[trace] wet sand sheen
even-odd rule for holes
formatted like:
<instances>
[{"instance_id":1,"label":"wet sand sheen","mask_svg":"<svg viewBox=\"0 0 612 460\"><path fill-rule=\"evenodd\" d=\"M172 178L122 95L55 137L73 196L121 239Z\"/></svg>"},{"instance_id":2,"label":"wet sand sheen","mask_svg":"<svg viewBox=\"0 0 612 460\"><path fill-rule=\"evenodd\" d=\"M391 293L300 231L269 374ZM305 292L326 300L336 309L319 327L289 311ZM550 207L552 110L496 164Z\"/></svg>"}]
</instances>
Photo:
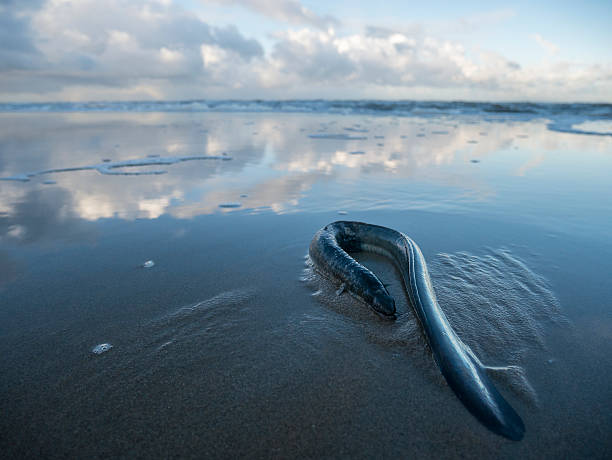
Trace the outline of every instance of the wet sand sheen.
<instances>
[{"instance_id":1,"label":"wet sand sheen","mask_svg":"<svg viewBox=\"0 0 612 460\"><path fill-rule=\"evenodd\" d=\"M561 170L546 167L551 157L514 175L531 157L520 149L506 156L507 138L526 133L534 151L566 134L550 132L543 124L487 125L487 136L466 148L484 126L429 127L427 132L444 129L449 134L418 137L419 125L407 119L395 127L383 117L370 123L362 117L327 117L230 115L198 118L176 114L151 119L109 114L84 120L73 136L86 146L93 136L103 139L80 155L68 156L63 138L56 136L58 120L40 118L37 123L50 153L37 157L34 139L31 158L5 154L0 176L73 165L98 164L100 159L159 158L227 151L233 161L179 163L160 176L107 176L88 171L57 174L57 184L46 184L34 176L30 182L1 182L0 356L2 416L0 448L11 456L119 456L392 457L488 456L537 458L569 455L604 458L609 448L610 414L601 410L611 398L607 376L612 370L609 348L611 325L605 306L612 293L604 278L611 268L612 248L600 235L606 203L593 201L558 229L545 193L520 208L510 195L524 188L540 191L544 173L549 193L570 180ZM437 370L404 296L401 281L390 265L376 256L359 259L383 278L403 313L397 325L381 322L351 297L335 295L335 288L302 282L304 257L313 234L325 224L338 219L339 210L356 219L401 229L417 240L428 260L437 297L457 332L490 366L516 365L520 372L492 376L526 421L525 439L515 444L488 433L453 397ZM600 184L596 170L606 165L606 137L561 140L591 153L577 166L562 149L554 158L556 167L573 164L571 181L582 177L584 187L570 194L583 205ZM384 136L385 146L379 154L374 140L308 139L323 121L331 133L353 126ZM8 153L14 144L8 126L0 139ZM113 347L100 354L91 353L94 346L109 343ZM134 124L130 130L114 125L116 118ZM251 122L244 137L233 128ZM250 135L255 128L269 144ZM484 160L476 166L469 162L475 155ZM142 269L144 261L155 261L151 269ZM537 224L530 216L543 215Z\"/></svg>"}]
</instances>

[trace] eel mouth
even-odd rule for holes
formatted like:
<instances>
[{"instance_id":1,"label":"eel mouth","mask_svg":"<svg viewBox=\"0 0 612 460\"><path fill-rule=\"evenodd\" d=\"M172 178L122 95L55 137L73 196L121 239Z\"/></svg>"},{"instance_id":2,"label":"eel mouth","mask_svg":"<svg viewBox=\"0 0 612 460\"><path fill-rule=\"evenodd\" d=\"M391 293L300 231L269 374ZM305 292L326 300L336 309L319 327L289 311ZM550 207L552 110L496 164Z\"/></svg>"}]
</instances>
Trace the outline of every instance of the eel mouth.
<instances>
[{"instance_id":1,"label":"eel mouth","mask_svg":"<svg viewBox=\"0 0 612 460\"><path fill-rule=\"evenodd\" d=\"M390 314L389 314L372 309L376 314L379 318L383 319L383 320L391 322L396 320L397 319L397 315L395 312Z\"/></svg>"},{"instance_id":2,"label":"eel mouth","mask_svg":"<svg viewBox=\"0 0 612 460\"><path fill-rule=\"evenodd\" d=\"M388 319L396 319L396 315L395 302L390 296L386 302L374 301L370 306L377 314L383 318Z\"/></svg>"},{"instance_id":3,"label":"eel mouth","mask_svg":"<svg viewBox=\"0 0 612 460\"><path fill-rule=\"evenodd\" d=\"M376 297L370 305L372 310L380 316L385 319L390 320L396 320L396 308L394 299L391 296L387 295L381 299Z\"/></svg>"}]
</instances>

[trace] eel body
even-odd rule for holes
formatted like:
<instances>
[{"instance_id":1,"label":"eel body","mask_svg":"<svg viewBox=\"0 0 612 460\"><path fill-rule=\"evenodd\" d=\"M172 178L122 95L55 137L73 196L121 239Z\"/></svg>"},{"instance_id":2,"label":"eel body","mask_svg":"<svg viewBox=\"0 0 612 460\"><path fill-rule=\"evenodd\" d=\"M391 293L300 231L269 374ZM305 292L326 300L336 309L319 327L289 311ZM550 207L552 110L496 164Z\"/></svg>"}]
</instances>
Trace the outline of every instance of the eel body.
<instances>
[{"instance_id":1,"label":"eel body","mask_svg":"<svg viewBox=\"0 0 612 460\"><path fill-rule=\"evenodd\" d=\"M512 440L522 440L525 428L521 418L499 392L486 373L486 369L469 348L458 337L438 304L432 287L425 260L417 244L405 234L389 228L358 222L338 221L328 225L316 233L310 245L309 253L316 269L325 276L343 283L345 289L360 298L382 317L395 319L395 302L383 284L373 273L350 256L350 252L373 252L384 256L393 261L400 272L411 303L420 322L437 364L450 387L470 412L490 430Z\"/></svg>"}]
</instances>

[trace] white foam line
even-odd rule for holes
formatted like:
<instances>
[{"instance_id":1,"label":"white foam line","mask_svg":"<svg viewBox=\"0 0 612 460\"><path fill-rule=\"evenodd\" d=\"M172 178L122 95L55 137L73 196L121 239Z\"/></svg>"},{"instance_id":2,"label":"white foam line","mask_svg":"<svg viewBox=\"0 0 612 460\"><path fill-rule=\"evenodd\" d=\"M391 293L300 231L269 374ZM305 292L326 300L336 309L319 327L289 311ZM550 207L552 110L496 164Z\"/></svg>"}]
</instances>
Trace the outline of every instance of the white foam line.
<instances>
[{"instance_id":1,"label":"white foam line","mask_svg":"<svg viewBox=\"0 0 612 460\"><path fill-rule=\"evenodd\" d=\"M182 162L198 160L218 160L227 161L233 158L225 155L209 155L207 156L189 156L167 157L151 157L113 162L106 162L93 165L88 165L79 167L57 168L33 172L19 174L12 176L0 177L0 180L27 182L33 177L54 173L69 172L89 170L95 170L104 175L124 175L128 176L145 175L155 175L164 174L167 172L162 170L150 171L135 171L131 172L123 171L114 171L115 169L122 168L162 165L171 165Z\"/></svg>"}]
</instances>

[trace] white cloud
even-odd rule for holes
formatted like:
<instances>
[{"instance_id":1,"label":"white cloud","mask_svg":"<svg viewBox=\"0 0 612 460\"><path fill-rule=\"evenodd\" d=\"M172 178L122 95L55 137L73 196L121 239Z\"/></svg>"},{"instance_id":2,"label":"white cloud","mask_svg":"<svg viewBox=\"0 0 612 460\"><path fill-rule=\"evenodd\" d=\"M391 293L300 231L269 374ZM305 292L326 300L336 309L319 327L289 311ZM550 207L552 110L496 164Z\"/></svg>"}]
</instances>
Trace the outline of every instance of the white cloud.
<instances>
[{"instance_id":1,"label":"white cloud","mask_svg":"<svg viewBox=\"0 0 612 460\"><path fill-rule=\"evenodd\" d=\"M537 34L533 34L532 37L547 53L554 55L558 53L559 49L559 47L553 43L543 38L541 35Z\"/></svg>"},{"instance_id":2,"label":"white cloud","mask_svg":"<svg viewBox=\"0 0 612 460\"><path fill-rule=\"evenodd\" d=\"M196 16L167 1L127 0L109 0L103 3L92 0L76 2L53 0L26 14L22 12L17 16L30 18L19 22L13 21L13 30L22 30L21 44L15 43L12 50L0 51L0 58L10 51L11 59L5 58L0 66L0 100L46 100L62 97L72 101L81 93L89 94L85 99L90 100L99 95L112 99L130 95L167 98L200 97L213 82L214 75L207 74L202 62L201 45L207 45L219 49L225 57L247 62L264 53L261 46L256 40L245 38L234 26L214 27L200 20Z\"/></svg>"},{"instance_id":3,"label":"white cloud","mask_svg":"<svg viewBox=\"0 0 612 460\"><path fill-rule=\"evenodd\" d=\"M169 64L181 62L184 58L183 54L178 51L171 50L163 46L160 50L160 59L165 63Z\"/></svg>"},{"instance_id":4,"label":"white cloud","mask_svg":"<svg viewBox=\"0 0 612 460\"><path fill-rule=\"evenodd\" d=\"M0 100L10 101L123 99L264 98L411 98L493 100L568 100L599 101L612 99L612 62L593 65L548 60L535 66L524 67L496 52L466 48L460 41L440 39L421 28L398 30L367 26L363 31L347 34L330 27L328 23L293 1L233 0L229 2L276 15L282 20L310 24L299 29L285 29L270 36L270 50L266 55L259 41L245 37L235 26L219 27L207 24L195 15L168 1L122 0L68 2L53 0L26 11L17 12L0 20L7 26L6 45L0 52ZM498 21L509 16L511 12L501 12L469 22ZM559 47L534 34L534 39L553 55Z\"/></svg>"}]
</instances>

